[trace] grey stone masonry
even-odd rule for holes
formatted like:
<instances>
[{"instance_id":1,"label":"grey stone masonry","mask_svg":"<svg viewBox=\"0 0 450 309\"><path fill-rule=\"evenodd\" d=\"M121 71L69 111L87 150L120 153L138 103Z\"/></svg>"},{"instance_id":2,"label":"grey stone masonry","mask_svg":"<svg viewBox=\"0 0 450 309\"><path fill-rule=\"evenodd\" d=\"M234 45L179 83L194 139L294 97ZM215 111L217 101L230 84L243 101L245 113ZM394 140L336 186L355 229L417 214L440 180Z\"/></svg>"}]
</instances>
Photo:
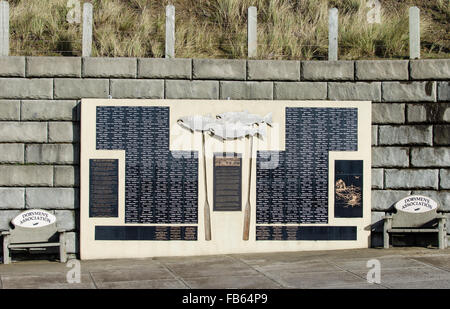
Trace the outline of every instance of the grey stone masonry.
<instances>
[{"instance_id":1,"label":"grey stone masonry","mask_svg":"<svg viewBox=\"0 0 450 309\"><path fill-rule=\"evenodd\" d=\"M83 77L108 77L131 78L136 78L137 72L137 58L114 58L92 57L83 57L83 71L82 73Z\"/></svg>"},{"instance_id":2,"label":"grey stone masonry","mask_svg":"<svg viewBox=\"0 0 450 309\"><path fill-rule=\"evenodd\" d=\"M372 168L371 171L372 189L383 189L384 185L384 170L381 168Z\"/></svg>"},{"instance_id":3,"label":"grey stone masonry","mask_svg":"<svg viewBox=\"0 0 450 309\"><path fill-rule=\"evenodd\" d=\"M426 122L427 120L427 111L425 106L420 104L408 104L407 107L407 120L409 123L422 122Z\"/></svg>"},{"instance_id":4,"label":"grey stone masonry","mask_svg":"<svg viewBox=\"0 0 450 309\"><path fill-rule=\"evenodd\" d=\"M378 144L378 126L376 125L372 125L371 128L371 145L373 146L377 146Z\"/></svg>"},{"instance_id":5,"label":"grey stone masonry","mask_svg":"<svg viewBox=\"0 0 450 309\"><path fill-rule=\"evenodd\" d=\"M40 186L53 186L53 167L51 166L18 165L0 165L0 186L20 186L18 187L31 186L35 187Z\"/></svg>"},{"instance_id":6,"label":"grey stone masonry","mask_svg":"<svg viewBox=\"0 0 450 309\"><path fill-rule=\"evenodd\" d=\"M385 169L385 188L394 189L412 189L416 188L427 189L438 189L439 175L439 170L435 169Z\"/></svg>"},{"instance_id":7,"label":"grey stone masonry","mask_svg":"<svg viewBox=\"0 0 450 309\"><path fill-rule=\"evenodd\" d=\"M175 58L171 59L165 58L138 58L138 78L155 78L160 79L164 78L171 79L191 79L192 75L192 60L190 59Z\"/></svg>"},{"instance_id":8,"label":"grey stone masonry","mask_svg":"<svg viewBox=\"0 0 450 309\"><path fill-rule=\"evenodd\" d=\"M26 74L27 77L81 77L81 58L77 57L27 57Z\"/></svg>"},{"instance_id":9,"label":"grey stone masonry","mask_svg":"<svg viewBox=\"0 0 450 309\"><path fill-rule=\"evenodd\" d=\"M411 194L411 191L407 190L372 190L371 202L372 206L372 210L379 211L384 211L389 209L399 200Z\"/></svg>"},{"instance_id":10,"label":"grey stone masonry","mask_svg":"<svg viewBox=\"0 0 450 309\"><path fill-rule=\"evenodd\" d=\"M26 145L25 154L25 163L46 164L71 164L78 163L79 156L77 147L72 144L30 144Z\"/></svg>"},{"instance_id":11,"label":"grey stone masonry","mask_svg":"<svg viewBox=\"0 0 450 309\"><path fill-rule=\"evenodd\" d=\"M448 81L444 81L442 82L438 82L438 100L441 101L450 101L450 82Z\"/></svg>"},{"instance_id":12,"label":"grey stone masonry","mask_svg":"<svg viewBox=\"0 0 450 309\"><path fill-rule=\"evenodd\" d=\"M53 80L45 78L34 79L14 78L0 78L0 98L9 99L53 99Z\"/></svg>"},{"instance_id":13,"label":"grey stone masonry","mask_svg":"<svg viewBox=\"0 0 450 309\"><path fill-rule=\"evenodd\" d=\"M24 77L25 75L25 57L9 56L1 56L0 59L0 77Z\"/></svg>"},{"instance_id":14,"label":"grey stone masonry","mask_svg":"<svg viewBox=\"0 0 450 309\"><path fill-rule=\"evenodd\" d=\"M375 102L381 102L381 82L342 82L328 82L328 98L331 100L365 100Z\"/></svg>"},{"instance_id":15,"label":"grey stone masonry","mask_svg":"<svg viewBox=\"0 0 450 309\"><path fill-rule=\"evenodd\" d=\"M72 188L26 188L25 197L26 195L26 208L58 209L73 209L78 208L78 204L76 203L78 194L78 189Z\"/></svg>"},{"instance_id":16,"label":"grey stone masonry","mask_svg":"<svg viewBox=\"0 0 450 309\"><path fill-rule=\"evenodd\" d=\"M39 121L50 120L69 120L77 121L77 100L23 100L21 103L21 120Z\"/></svg>"},{"instance_id":17,"label":"grey stone masonry","mask_svg":"<svg viewBox=\"0 0 450 309\"><path fill-rule=\"evenodd\" d=\"M447 166L447 169L440 169L440 189L450 189L450 166Z\"/></svg>"},{"instance_id":18,"label":"grey stone masonry","mask_svg":"<svg viewBox=\"0 0 450 309\"><path fill-rule=\"evenodd\" d=\"M405 104L385 103L381 103L377 104L372 104L372 123L377 124L401 124L405 122Z\"/></svg>"},{"instance_id":19,"label":"grey stone masonry","mask_svg":"<svg viewBox=\"0 0 450 309\"><path fill-rule=\"evenodd\" d=\"M193 59L193 70L192 75L193 79L199 79L240 80L246 80L246 61L244 60L203 59Z\"/></svg>"},{"instance_id":20,"label":"grey stone masonry","mask_svg":"<svg viewBox=\"0 0 450 309\"><path fill-rule=\"evenodd\" d=\"M154 99L160 99L164 98L164 80L150 80L116 79L112 79L111 82L111 94L113 98L131 98Z\"/></svg>"},{"instance_id":21,"label":"grey stone masonry","mask_svg":"<svg viewBox=\"0 0 450 309\"><path fill-rule=\"evenodd\" d=\"M66 249L68 254L72 254L80 252L79 251L79 244L78 246L79 240L77 236L77 233L73 232L67 232L65 236L66 240Z\"/></svg>"},{"instance_id":22,"label":"grey stone masonry","mask_svg":"<svg viewBox=\"0 0 450 309\"><path fill-rule=\"evenodd\" d=\"M0 229L2 230L6 230L10 229L10 221L19 214L23 210L4 210L1 212L0 221Z\"/></svg>"},{"instance_id":23,"label":"grey stone masonry","mask_svg":"<svg viewBox=\"0 0 450 309\"><path fill-rule=\"evenodd\" d=\"M296 81L300 81L300 61L273 60L249 60L247 63L247 80L277 80L284 81L282 80Z\"/></svg>"},{"instance_id":24,"label":"grey stone masonry","mask_svg":"<svg viewBox=\"0 0 450 309\"><path fill-rule=\"evenodd\" d=\"M75 230L77 225L75 211L73 210L55 210L54 213L55 213L57 228L59 229L63 229L67 231L71 231Z\"/></svg>"},{"instance_id":25,"label":"grey stone masonry","mask_svg":"<svg viewBox=\"0 0 450 309\"><path fill-rule=\"evenodd\" d=\"M434 200L439 204L439 208L437 208L441 211L450 212L450 191L429 191L416 190L412 191L412 194L417 195L421 195L429 197Z\"/></svg>"},{"instance_id":26,"label":"grey stone masonry","mask_svg":"<svg viewBox=\"0 0 450 309\"><path fill-rule=\"evenodd\" d=\"M177 80L165 80L165 98L170 99L219 99L219 81L199 81Z\"/></svg>"},{"instance_id":27,"label":"grey stone masonry","mask_svg":"<svg viewBox=\"0 0 450 309\"><path fill-rule=\"evenodd\" d=\"M47 142L47 123L43 122L0 122L0 142Z\"/></svg>"},{"instance_id":28,"label":"grey stone masonry","mask_svg":"<svg viewBox=\"0 0 450 309\"><path fill-rule=\"evenodd\" d=\"M408 80L409 77L408 68L409 61L405 60L360 60L355 62L355 75L357 80Z\"/></svg>"},{"instance_id":29,"label":"grey stone masonry","mask_svg":"<svg viewBox=\"0 0 450 309\"><path fill-rule=\"evenodd\" d=\"M274 82L274 99L277 100L325 100L327 97L327 82Z\"/></svg>"},{"instance_id":30,"label":"grey stone masonry","mask_svg":"<svg viewBox=\"0 0 450 309\"><path fill-rule=\"evenodd\" d=\"M409 167L409 148L401 147L372 147L372 167Z\"/></svg>"},{"instance_id":31,"label":"grey stone masonry","mask_svg":"<svg viewBox=\"0 0 450 309\"><path fill-rule=\"evenodd\" d=\"M0 188L0 209L21 209L25 208L25 189L23 188Z\"/></svg>"},{"instance_id":32,"label":"grey stone masonry","mask_svg":"<svg viewBox=\"0 0 450 309\"><path fill-rule=\"evenodd\" d=\"M0 100L0 120L19 120L20 118L20 101L18 100Z\"/></svg>"},{"instance_id":33,"label":"grey stone masonry","mask_svg":"<svg viewBox=\"0 0 450 309\"><path fill-rule=\"evenodd\" d=\"M450 59L428 59L426 60L414 60L410 61L410 73L412 79L450 79Z\"/></svg>"},{"instance_id":34,"label":"grey stone masonry","mask_svg":"<svg viewBox=\"0 0 450 309\"><path fill-rule=\"evenodd\" d=\"M425 82L382 82L382 100L385 102L436 102L436 82L427 81Z\"/></svg>"},{"instance_id":35,"label":"grey stone masonry","mask_svg":"<svg viewBox=\"0 0 450 309\"><path fill-rule=\"evenodd\" d=\"M73 143L79 141L79 124L71 122L48 122L48 143Z\"/></svg>"},{"instance_id":36,"label":"grey stone masonry","mask_svg":"<svg viewBox=\"0 0 450 309\"><path fill-rule=\"evenodd\" d=\"M0 163L12 164L17 163L24 163L24 144L13 144L7 143L9 144L0 144Z\"/></svg>"},{"instance_id":37,"label":"grey stone masonry","mask_svg":"<svg viewBox=\"0 0 450 309\"><path fill-rule=\"evenodd\" d=\"M58 165L54 166L54 186L57 187L78 187L79 185L79 171L78 167L72 166L56 166Z\"/></svg>"},{"instance_id":38,"label":"grey stone masonry","mask_svg":"<svg viewBox=\"0 0 450 309\"><path fill-rule=\"evenodd\" d=\"M440 123L450 122L450 103L438 102L440 103L433 103L411 104L407 104L407 119L409 123L421 122Z\"/></svg>"},{"instance_id":39,"label":"grey stone masonry","mask_svg":"<svg viewBox=\"0 0 450 309\"><path fill-rule=\"evenodd\" d=\"M450 167L450 148L446 147L424 147L422 148L412 148L411 153L411 165L414 167Z\"/></svg>"},{"instance_id":40,"label":"grey stone masonry","mask_svg":"<svg viewBox=\"0 0 450 309\"><path fill-rule=\"evenodd\" d=\"M109 79L74 79L70 78L64 79L58 79L57 77L54 81L55 85L55 99L70 99L93 98L107 98L109 94Z\"/></svg>"},{"instance_id":41,"label":"grey stone masonry","mask_svg":"<svg viewBox=\"0 0 450 309\"><path fill-rule=\"evenodd\" d=\"M403 126L396 126L384 125L379 127L379 145L432 145L432 126L427 125Z\"/></svg>"},{"instance_id":42,"label":"grey stone masonry","mask_svg":"<svg viewBox=\"0 0 450 309\"><path fill-rule=\"evenodd\" d=\"M301 80L334 80L338 81L343 80L354 80L354 61L301 61Z\"/></svg>"},{"instance_id":43,"label":"grey stone masonry","mask_svg":"<svg viewBox=\"0 0 450 309\"><path fill-rule=\"evenodd\" d=\"M226 98L235 99L248 99L269 100L273 100L273 82L252 82L230 81L220 81L220 99L228 99Z\"/></svg>"},{"instance_id":44,"label":"grey stone masonry","mask_svg":"<svg viewBox=\"0 0 450 309\"><path fill-rule=\"evenodd\" d=\"M434 141L435 145L450 145L450 125L435 125L434 128Z\"/></svg>"}]
</instances>

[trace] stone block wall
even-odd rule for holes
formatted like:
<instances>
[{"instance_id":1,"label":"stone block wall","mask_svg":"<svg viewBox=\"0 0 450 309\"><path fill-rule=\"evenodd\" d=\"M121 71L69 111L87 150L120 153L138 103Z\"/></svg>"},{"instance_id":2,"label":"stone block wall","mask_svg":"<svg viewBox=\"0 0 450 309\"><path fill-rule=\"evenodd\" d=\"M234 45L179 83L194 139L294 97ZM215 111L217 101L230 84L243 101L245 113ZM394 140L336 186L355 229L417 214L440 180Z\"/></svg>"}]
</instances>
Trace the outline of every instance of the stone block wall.
<instances>
[{"instance_id":1,"label":"stone block wall","mask_svg":"<svg viewBox=\"0 0 450 309\"><path fill-rule=\"evenodd\" d=\"M430 60L332 61L279 61L249 60L173 59L47 57L0 57L0 229L6 229L10 220L22 210L30 208L40 208L52 211L56 216L60 226L70 231L68 239L70 253L78 252L77 238L79 227L79 102L82 98L214 99L301 100L372 100L372 217L374 234L373 245L379 245L380 219L386 209L399 199L410 194L424 194L440 202L440 210L450 216L450 59Z\"/></svg>"}]
</instances>

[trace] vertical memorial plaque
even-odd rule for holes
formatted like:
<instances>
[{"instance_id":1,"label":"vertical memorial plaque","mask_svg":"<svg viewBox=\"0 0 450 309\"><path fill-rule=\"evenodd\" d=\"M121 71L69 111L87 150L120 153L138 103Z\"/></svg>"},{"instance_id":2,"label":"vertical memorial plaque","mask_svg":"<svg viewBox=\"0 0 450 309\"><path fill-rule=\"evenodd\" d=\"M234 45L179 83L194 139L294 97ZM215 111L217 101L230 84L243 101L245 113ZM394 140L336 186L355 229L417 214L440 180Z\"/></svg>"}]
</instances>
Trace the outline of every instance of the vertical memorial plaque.
<instances>
[{"instance_id":1,"label":"vertical memorial plaque","mask_svg":"<svg viewBox=\"0 0 450 309\"><path fill-rule=\"evenodd\" d=\"M241 189L242 183L242 160L241 155L236 153L230 154L214 153L214 204L213 211L241 211L242 195Z\"/></svg>"},{"instance_id":2,"label":"vertical memorial plaque","mask_svg":"<svg viewBox=\"0 0 450 309\"><path fill-rule=\"evenodd\" d=\"M363 198L362 194L363 182L363 160L335 160L335 217L342 218L363 217Z\"/></svg>"},{"instance_id":3,"label":"vertical memorial plaque","mask_svg":"<svg viewBox=\"0 0 450 309\"><path fill-rule=\"evenodd\" d=\"M89 159L90 182L89 191L90 191L89 200L89 217L118 217L118 160L114 159Z\"/></svg>"}]
</instances>

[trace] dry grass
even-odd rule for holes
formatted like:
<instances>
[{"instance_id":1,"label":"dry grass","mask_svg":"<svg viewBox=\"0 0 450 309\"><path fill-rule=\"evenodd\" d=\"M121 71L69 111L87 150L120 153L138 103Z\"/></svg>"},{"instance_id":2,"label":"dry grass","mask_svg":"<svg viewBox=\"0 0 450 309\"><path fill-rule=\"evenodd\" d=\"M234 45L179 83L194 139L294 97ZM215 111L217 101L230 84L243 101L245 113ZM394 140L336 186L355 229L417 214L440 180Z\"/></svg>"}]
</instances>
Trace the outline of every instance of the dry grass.
<instances>
[{"instance_id":1,"label":"dry grass","mask_svg":"<svg viewBox=\"0 0 450 309\"><path fill-rule=\"evenodd\" d=\"M176 8L176 56L190 58L246 58L247 52L247 8L252 5L258 7L258 59L326 59L328 38L328 8L337 6L339 10L339 59L408 58L408 5L390 1L389 9L382 10L382 24L368 24L366 18L367 10L365 0L187 0L162 1L141 0L93 0L94 9L93 56L164 57L165 7L170 1ZM11 12L11 55L81 55L81 25L66 23L67 0L10 0ZM426 15L421 13L421 37L425 43L422 49L422 57L449 57L448 37L436 36L434 29L444 29L444 36L448 36L448 0L436 0L435 10L444 17L444 26Z\"/></svg>"}]
</instances>

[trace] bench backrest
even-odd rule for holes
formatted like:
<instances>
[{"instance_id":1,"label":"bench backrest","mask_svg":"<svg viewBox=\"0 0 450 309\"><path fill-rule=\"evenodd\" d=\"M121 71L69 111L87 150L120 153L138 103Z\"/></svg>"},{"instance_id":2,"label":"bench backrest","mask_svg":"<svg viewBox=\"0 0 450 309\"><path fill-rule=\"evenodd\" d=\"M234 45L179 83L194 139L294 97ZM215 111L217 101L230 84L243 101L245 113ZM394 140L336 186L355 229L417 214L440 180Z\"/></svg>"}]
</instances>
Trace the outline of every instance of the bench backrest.
<instances>
[{"instance_id":1,"label":"bench backrest","mask_svg":"<svg viewBox=\"0 0 450 309\"><path fill-rule=\"evenodd\" d=\"M397 213L392 215L392 228L407 228L409 227L414 228L423 227L435 219L437 215L437 208L426 212L418 213L405 212L397 209Z\"/></svg>"},{"instance_id":2,"label":"bench backrest","mask_svg":"<svg viewBox=\"0 0 450 309\"><path fill-rule=\"evenodd\" d=\"M54 240L52 239L57 232L56 223L55 223L41 227L33 228L22 227L20 226L15 226L15 228L10 230L10 243L14 244L29 243L35 243L48 242Z\"/></svg>"}]
</instances>

